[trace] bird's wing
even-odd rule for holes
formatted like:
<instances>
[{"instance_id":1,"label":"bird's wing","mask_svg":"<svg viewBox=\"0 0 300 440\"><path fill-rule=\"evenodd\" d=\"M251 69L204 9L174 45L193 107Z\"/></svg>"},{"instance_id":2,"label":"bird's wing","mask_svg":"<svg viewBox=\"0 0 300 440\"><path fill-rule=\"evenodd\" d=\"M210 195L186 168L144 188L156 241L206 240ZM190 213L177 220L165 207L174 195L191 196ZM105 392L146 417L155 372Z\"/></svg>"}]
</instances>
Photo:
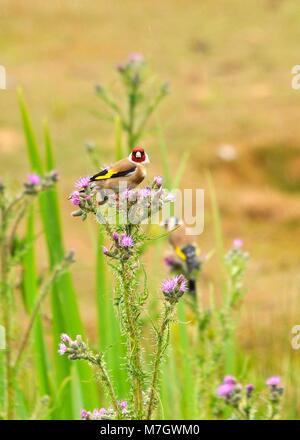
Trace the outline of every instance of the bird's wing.
<instances>
[{"instance_id":1,"label":"bird's wing","mask_svg":"<svg viewBox=\"0 0 300 440\"><path fill-rule=\"evenodd\" d=\"M128 177L134 173L136 169L136 166L132 165L130 168L126 168L122 169L121 167L116 167L112 166L111 168L106 168L102 170L101 171L90 178L90 181L106 180L107 179L121 177Z\"/></svg>"}]
</instances>

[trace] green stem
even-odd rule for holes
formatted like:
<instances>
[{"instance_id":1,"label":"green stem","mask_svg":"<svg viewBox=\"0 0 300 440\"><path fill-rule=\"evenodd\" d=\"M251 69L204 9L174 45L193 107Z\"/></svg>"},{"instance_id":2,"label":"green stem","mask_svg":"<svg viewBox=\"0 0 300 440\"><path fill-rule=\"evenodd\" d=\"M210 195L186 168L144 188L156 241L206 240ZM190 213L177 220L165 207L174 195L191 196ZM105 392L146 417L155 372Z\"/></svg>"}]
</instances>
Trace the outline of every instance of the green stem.
<instances>
[{"instance_id":1,"label":"green stem","mask_svg":"<svg viewBox=\"0 0 300 440\"><path fill-rule=\"evenodd\" d=\"M160 364L164 353L167 347L166 334L169 329L169 325L174 308L174 305L166 304L165 307L164 314L160 329L157 335L157 344L153 371L151 384L150 391L148 408L147 413L147 420L150 420L155 406L158 381L159 380Z\"/></svg>"},{"instance_id":2,"label":"green stem","mask_svg":"<svg viewBox=\"0 0 300 440\"><path fill-rule=\"evenodd\" d=\"M129 370L132 377L135 407L137 419L142 418L143 408L142 383L142 378L143 374L141 366L141 354L139 336L139 329L138 327L134 309L135 308L134 299L130 294L132 290L131 287L133 273L132 268L129 267L127 263L121 260L121 277L123 289L126 320L126 323L129 336L128 341L128 346L130 359L129 364Z\"/></svg>"},{"instance_id":3,"label":"green stem","mask_svg":"<svg viewBox=\"0 0 300 440\"><path fill-rule=\"evenodd\" d=\"M7 230L8 224L6 212L4 205L1 209L1 286L2 284L1 293L4 326L5 330L5 337L6 343L5 356L6 378L7 391L6 394L6 415L7 419L14 419L14 380L13 369L11 360L12 338L12 330L11 325L12 323L11 314L10 287L8 282L9 268L9 244L7 238Z\"/></svg>"}]
</instances>

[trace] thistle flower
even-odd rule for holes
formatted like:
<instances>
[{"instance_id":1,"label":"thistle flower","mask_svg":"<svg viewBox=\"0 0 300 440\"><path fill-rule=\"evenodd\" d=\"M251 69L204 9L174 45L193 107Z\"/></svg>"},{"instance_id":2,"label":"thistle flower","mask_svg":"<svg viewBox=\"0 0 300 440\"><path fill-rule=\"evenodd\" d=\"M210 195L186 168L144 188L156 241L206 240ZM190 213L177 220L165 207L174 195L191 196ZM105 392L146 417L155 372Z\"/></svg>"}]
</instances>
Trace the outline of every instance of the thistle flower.
<instances>
[{"instance_id":1,"label":"thistle flower","mask_svg":"<svg viewBox=\"0 0 300 440\"><path fill-rule=\"evenodd\" d=\"M41 183L41 179L39 175L35 173L31 173L33 174L28 175L27 181L29 185L36 186L37 186Z\"/></svg>"},{"instance_id":2,"label":"thistle flower","mask_svg":"<svg viewBox=\"0 0 300 440\"><path fill-rule=\"evenodd\" d=\"M112 237L114 241L118 241L119 239L119 234L117 232L113 232Z\"/></svg>"},{"instance_id":3,"label":"thistle flower","mask_svg":"<svg viewBox=\"0 0 300 440\"><path fill-rule=\"evenodd\" d=\"M75 183L75 187L79 190L88 188L90 184L90 179L87 175L86 177L82 177L78 179Z\"/></svg>"},{"instance_id":4,"label":"thistle flower","mask_svg":"<svg viewBox=\"0 0 300 440\"><path fill-rule=\"evenodd\" d=\"M273 376L269 377L266 381L266 385L273 387L277 387L281 382L281 378L278 376Z\"/></svg>"},{"instance_id":5,"label":"thistle flower","mask_svg":"<svg viewBox=\"0 0 300 440\"><path fill-rule=\"evenodd\" d=\"M61 339L62 343L70 344L72 341L70 337L65 333L64 332L61 336Z\"/></svg>"},{"instance_id":6,"label":"thistle flower","mask_svg":"<svg viewBox=\"0 0 300 440\"><path fill-rule=\"evenodd\" d=\"M104 255L109 255L109 250L106 246L102 246L102 251Z\"/></svg>"},{"instance_id":7,"label":"thistle flower","mask_svg":"<svg viewBox=\"0 0 300 440\"><path fill-rule=\"evenodd\" d=\"M134 242L131 236L125 235L127 234L122 234L119 241L119 245L124 248L126 248L134 246Z\"/></svg>"},{"instance_id":8,"label":"thistle flower","mask_svg":"<svg viewBox=\"0 0 300 440\"><path fill-rule=\"evenodd\" d=\"M129 55L128 60L131 63L140 62L144 62L144 58L143 55L137 52L134 52Z\"/></svg>"},{"instance_id":9,"label":"thistle flower","mask_svg":"<svg viewBox=\"0 0 300 440\"><path fill-rule=\"evenodd\" d=\"M254 389L254 385L252 384L248 384L245 386L246 392L247 397L250 397Z\"/></svg>"},{"instance_id":10,"label":"thistle flower","mask_svg":"<svg viewBox=\"0 0 300 440\"><path fill-rule=\"evenodd\" d=\"M123 411L127 409L128 404L127 401L123 400L124 401L120 401L119 404L120 407Z\"/></svg>"},{"instance_id":11,"label":"thistle flower","mask_svg":"<svg viewBox=\"0 0 300 440\"><path fill-rule=\"evenodd\" d=\"M234 239L233 242L233 249L238 250L240 250L243 246L244 243L242 242L244 241L238 238L236 239Z\"/></svg>"},{"instance_id":12,"label":"thistle flower","mask_svg":"<svg viewBox=\"0 0 300 440\"><path fill-rule=\"evenodd\" d=\"M234 385L236 384L236 380L233 376L229 375L226 375L223 380L224 385L225 384Z\"/></svg>"},{"instance_id":13,"label":"thistle flower","mask_svg":"<svg viewBox=\"0 0 300 440\"><path fill-rule=\"evenodd\" d=\"M164 258L164 262L167 267L173 267L175 263L175 259L171 256L168 256Z\"/></svg>"},{"instance_id":14,"label":"thistle flower","mask_svg":"<svg viewBox=\"0 0 300 440\"><path fill-rule=\"evenodd\" d=\"M175 194L174 194L170 192L166 195L166 196L163 201L166 203L172 203L176 201L176 197Z\"/></svg>"},{"instance_id":15,"label":"thistle flower","mask_svg":"<svg viewBox=\"0 0 300 440\"><path fill-rule=\"evenodd\" d=\"M89 420L91 417L91 412L89 411L84 410L86 409L82 409L81 412L81 419L85 420Z\"/></svg>"},{"instance_id":16,"label":"thistle flower","mask_svg":"<svg viewBox=\"0 0 300 440\"><path fill-rule=\"evenodd\" d=\"M155 176L153 182L154 185L159 188L162 186L163 182L163 178L160 176Z\"/></svg>"},{"instance_id":17,"label":"thistle flower","mask_svg":"<svg viewBox=\"0 0 300 440\"><path fill-rule=\"evenodd\" d=\"M220 397L224 397L226 398L230 396L234 390L235 386L234 384L224 383L222 383L217 389L217 395Z\"/></svg>"},{"instance_id":18,"label":"thistle flower","mask_svg":"<svg viewBox=\"0 0 300 440\"><path fill-rule=\"evenodd\" d=\"M78 191L74 191L70 196L69 199L70 199L72 204L76 206L80 205L81 201L80 197L80 193Z\"/></svg>"},{"instance_id":19,"label":"thistle flower","mask_svg":"<svg viewBox=\"0 0 300 440\"><path fill-rule=\"evenodd\" d=\"M61 356L63 356L68 350L67 346L63 343L63 342L59 344L59 349L58 351Z\"/></svg>"},{"instance_id":20,"label":"thistle flower","mask_svg":"<svg viewBox=\"0 0 300 440\"><path fill-rule=\"evenodd\" d=\"M147 198L151 196L151 189L150 187L146 187L141 189L138 191L138 197L142 199L145 198Z\"/></svg>"},{"instance_id":21,"label":"thistle flower","mask_svg":"<svg viewBox=\"0 0 300 440\"><path fill-rule=\"evenodd\" d=\"M166 300L171 303L175 303L178 302L179 298L187 291L187 281L185 277L181 274L170 279L168 279L162 282L161 289L164 295Z\"/></svg>"}]
</instances>

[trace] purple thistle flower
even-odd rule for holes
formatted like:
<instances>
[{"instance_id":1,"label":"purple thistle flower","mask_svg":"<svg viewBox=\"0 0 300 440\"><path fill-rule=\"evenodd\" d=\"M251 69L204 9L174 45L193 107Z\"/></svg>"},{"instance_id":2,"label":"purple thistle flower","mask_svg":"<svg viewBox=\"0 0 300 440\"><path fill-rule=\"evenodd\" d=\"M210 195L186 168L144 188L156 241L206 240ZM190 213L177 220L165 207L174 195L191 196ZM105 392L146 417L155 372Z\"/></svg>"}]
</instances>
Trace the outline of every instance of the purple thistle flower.
<instances>
[{"instance_id":1,"label":"purple thistle flower","mask_svg":"<svg viewBox=\"0 0 300 440\"><path fill-rule=\"evenodd\" d=\"M188 290L187 287L187 281L185 277L181 274L174 278L177 278L176 282L180 292L183 293L184 293Z\"/></svg>"},{"instance_id":2,"label":"purple thistle flower","mask_svg":"<svg viewBox=\"0 0 300 440\"><path fill-rule=\"evenodd\" d=\"M120 401L119 404L119 405L122 410L126 410L126 409L128 405L127 401L123 400L124 401Z\"/></svg>"},{"instance_id":3,"label":"purple thistle flower","mask_svg":"<svg viewBox=\"0 0 300 440\"><path fill-rule=\"evenodd\" d=\"M125 235L127 234L122 234L119 243L121 247L126 248L134 246L134 242L131 236Z\"/></svg>"},{"instance_id":4,"label":"purple thistle flower","mask_svg":"<svg viewBox=\"0 0 300 440\"><path fill-rule=\"evenodd\" d=\"M223 380L223 383L226 384L234 385L236 384L236 380L233 376L229 375L226 375Z\"/></svg>"},{"instance_id":5,"label":"purple thistle flower","mask_svg":"<svg viewBox=\"0 0 300 440\"><path fill-rule=\"evenodd\" d=\"M80 199L80 195L78 191L74 191L70 196L69 199L70 199L72 204L76 206L80 205L81 201Z\"/></svg>"},{"instance_id":6,"label":"purple thistle flower","mask_svg":"<svg viewBox=\"0 0 300 440\"><path fill-rule=\"evenodd\" d=\"M176 281L176 277L174 278L165 280L162 282L161 289L164 294L169 294L173 293L175 289L177 284Z\"/></svg>"},{"instance_id":7,"label":"purple thistle flower","mask_svg":"<svg viewBox=\"0 0 300 440\"><path fill-rule=\"evenodd\" d=\"M90 419L91 415L91 413L90 412L85 410L86 409L81 409L81 417L83 420L87 420Z\"/></svg>"},{"instance_id":8,"label":"purple thistle flower","mask_svg":"<svg viewBox=\"0 0 300 440\"><path fill-rule=\"evenodd\" d=\"M107 411L106 409L102 407L102 408L99 409L99 415L100 417L105 415Z\"/></svg>"},{"instance_id":9,"label":"purple thistle flower","mask_svg":"<svg viewBox=\"0 0 300 440\"><path fill-rule=\"evenodd\" d=\"M33 173L27 176L29 177L27 179L29 184L33 186L36 186L40 184L41 183L41 179L39 175L35 173Z\"/></svg>"},{"instance_id":10,"label":"purple thistle flower","mask_svg":"<svg viewBox=\"0 0 300 440\"><path fill-rule=\"evenodd\" d=\"M235 385L234 384L230 384L222 383L217 389L217 395L221 397L229 397L233 391L235 387Z\"/></svg>"},{"instance_id":11,"label":"purple thistle flower","mask_svg":"<svg viewBox=\"0 0 300 440\"><path fill-rule=\"evenodd\" d=\"M119 239L119 234L117 232L113 232L112 237L114 241L118 241Z\"/></svg>"},{"instance_id":12,"label":"purple thistle flower","mask_svg":"<svg viewBox=\"0 0 300 440\"><path fill-rule=\"evenodd\" d=\"M130 54L128 58L129 62L140 62L144 61L144 57L139 53L138 52L134 52Z\"/></svg>"},{"instance_id":13,"label":"purple thistle flower","mask_svg":"<svg viewBox=\"0 0 300 440\"><path fill-rule=\"evenodd\" d=\"M171 256L167 256L164 258L164 262L167 267L173 267L173 266L175 263L175 259Z\"/></svg>"},{"instance_id":14,"label":"purple thistle flower","mask_svg":"<svg viewBox=\"0 0 300 440\"><path fill-rule=\"evenodd\" d=\"M240 250L243 246L244 242L243 244L243 240L236 238L238 239L234 239L233 242L233 248L236 250Z\"/></svg>"},{"instance_id":15,"label":"purple thistle flower","mask_svg":"<svg viewBox=\"0 0 300 440\"><path fill-rule=\"evenodd\" d=\"M70 337L65 333L61 334L61 342L66 344L70 344L72 341Z\"/></svg>"},{"instance_id":16,"label":"purple thistle flower","mask_svg":"<svg viewBox=\"0 0 300 440\"><path fill-rule=\"evenodd\" d=\"M163 177L159 176L155 176L153 181L154 183L157 187L161 187L163 183Z\"/></svg>"},{"instance_id":17,"label":"purple thistle flower","mask_svg":"<svg viewBox=\"0 0 300 440\"><path fill-rule=\"evenodd\" d=\"M66 345L64 343L60 343L59 345L59 349L58 351L61 356L62 356L66 353L68 349Z\"/></svg>"},{"instance_id":18,"label":"purple thistle flower","mask_svg":"<svg viewBox=\"0 0 300 440\"><path fill-rule=\"evenodd\" d=\"M245 386L247 397L250 397L254 389L254 385L252 384L248 384Z\"/></svg>"},{"instance_id":19,"label":"purple thistle flower","mask_svg":"<svg viewBox=\"0 0 300 440\"><path fill-rule=\"evenodd\" d=\"M274 387L277 387L281 382L281 378L278 376L273 376L269 377L266 381L266 385Z\"/></svg>"},{"instance_id":20,"label":"purple thistle flower","mask_svg":"<svg viewBox=\"0 0 300 440\"><path fill-rule=\"evenodd\" d=\"M85 189L89 187L90 181L90 179L87 175L86 177L82 177L78 179L75 183L75 187L80 190L81 189Z\"/></svg>"},{"instance_id":21,"label":"purple thistle flower","mask_svg":"<svg viewBox=\"0 0 300 440\"><path fill-rule=\"evenodd\" d=\"M145 187L147 188L143 188L138 191L138 194L139 198L149 198L147 197L151 196L151 188L149 187Z\"/></svg>"},{"instance_id":22,"label":"purple thistle flower","mask_svg":"<svg viewBox=\"0 0 300 440\"><path fill-rule=\"evenodd\" d=\"M162 282L161 288L162 292L166 295L170 295L174 293L179 292L182 294L187 291L187 282L186 278L182 275L178 275L170 279L168 279Z\"/></svg>"},{"instance_id":23,"label":"purple thistle flower","mask_svg":"<svg viewBox=\"0 0 300 440\"><path fill-rule=\"evenodd\" d=\"M109 250L106 246L102 246L102 251L104 255L109 255Z\"/></svg>"}]
</instances>

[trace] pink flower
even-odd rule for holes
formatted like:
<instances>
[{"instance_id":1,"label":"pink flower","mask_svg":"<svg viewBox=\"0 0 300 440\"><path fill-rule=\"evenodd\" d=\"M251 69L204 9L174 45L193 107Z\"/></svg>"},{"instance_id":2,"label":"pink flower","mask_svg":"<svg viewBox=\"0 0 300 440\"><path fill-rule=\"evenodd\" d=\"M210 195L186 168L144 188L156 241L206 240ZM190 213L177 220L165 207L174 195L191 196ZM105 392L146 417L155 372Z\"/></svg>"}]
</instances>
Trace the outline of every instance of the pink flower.
<instances>
[{"instance_id":1,"label":"pink flower","mask_svg":"<svg viewBox=\"0 0 300 440\"><path fill-rule=\"evenodd\" d=\"M234 389L235 385L233 384L229 384L223 383L218 387L217 392L218 396L222 397L226 397L230 396Z\"/></svg>"},{"instance_id":2,"label":"pink flower","mask_svg":"<svg viewBox=\"0 0 300 440\"><path fill-rule=\"evenodd\" d=\"M134 242L131 236L125 235L127 234L122 234L119 243L121 247L126 248L134 246Z\"/></svg>"},{"instance_id":3,"label":"pink flower","mask_svg":"<svg viewBox=\"0 0 300 440\"><path fill-rule=\"evenodd\" d=\"M61 334L61 339L62 343L70 344L72 341L70 337L65 333Z\"/></svg>"},{"instance_id":4,"label":"pink flower","mask_svg":"<svg viewBox=\"0 0 300 440\"><path fill-rule=\"evenodd\" d=\"M81 412L81 418L84 420L89 420L91 416L91 413L90 412L85 410L86 409L82 409Z\"/></svg>"},{"instance_id":5,"label":"pink flower","mask_svg":"<svg viewBox=\"0 0 300 440\"><path fill-rule=\"evenodd\" d=\"M179 275L169 279L168 279L162 282L161 288L162 292L166 295L169 295L177 292L178 290L181 294L187 291L187 281L183 275Z\"/></svg>"},{"instance_id":6,"label":"pink flower","mask_svg":"<svg viewBox=\"0 0 300 440\"><path fill-rule=\"evenodd\" d=\"M244 243L243 244L243 240L239 239L234 239L233 242L233 248L236 250L240 250L242 248Z\"/></svg>"},{"instance_id":7,"label":"pink flower","mask_svg":"<svg viewBox=\"0 0 300 440\"><path fill-rule=\"evenodd\" d=\"M102 246L102 250L104 255L109 255L109 250L106 246Z\"/></svg>"},{"instance_id":8,"label":"pink flower","mask_svg":"<svg viewBox=\"0 0 300 440\"><path fill-rule=\"evenodd\" d=\"M140 62L144 61L144 57L139 53L138 52L134 52L130 54L128 58L129 62Z\"/></svg>"},{"instance_id":9,"label":"pink flower","mask_svg":"<svg viewBox=\"0 0 300 440\"><path fill-rule=\"evenodd\" d=\"M164 261L165 265L169 267L173 267L173 266L175 263L175 259L171 256L166 256L164 259Z\"/></svg>"},{"instance_id":10,"label":"pink flower","mask_svg":"<svg viewBox=\"0 0 300 440\"><path fill-rule=\"evenodd\" d=\"M163 182L163 178L161 176L158 176L154 177L154 183L157 187L161 187Z\"/></svg>"},{"instance_id":11,"label":"pink flower","mask_svg":"<svg viewBox=\"0 0 300 440\"><path fill-rule=\"evenodd\" d=\"M277 387L281 382L281 378L278 376L273 376L269 377L266 381L266 385L274 387Z\"/></svg>"},{"instance_id":12,"label":"pink flower","mask_svg":"<svg viewBox=\"0 0 300 440\"><path fill-rule=\"evenodd\" d=\"M250 397L254 389L254 385L252 384L248 384L245 386L247 397Z\"/></svg>"},{"instance_id":13,"label":"pink flower","mask_svg":"<svg viewBox=\"0 0 300 440\"><path fill-rule=\"evenodd\" d=\"M232 376L228 375L224 377L223 382L224 384L228 384L232 385L236 384L236 379Z\"/></svg>"},{"instance_id":14,"label":"pink flower","mask_svg":"<svg viewBox=\"0 0 300 440\"><path fill-rule=\"evenodd\" d=\"M80 193L78 191L74 191L69 198L70 199L72 204L76 206L80 205L81 202L80 197Z\"/></svg>"},{"instance_id":15,"label":"pink flower","mask_svg":"<svg viewBox=\"0 0 300 440\"><path fill-rule=\"evenodd\" d=\"M119 234L117 232L113 232L112 237L114 241L118 241L119 239Z\"/></svg>"},{"instance_id":16,"label":"pink flower","mask_svg":"<svg viewBox=\"0 0 300 440\"><path fill-rule=\"evenodd\" d=\"M28 183L31 185L36 186L40 184L41 182L40 176L38 174L34 173L33 173L28 176Z\"/></svg>"},{"instance_id":17,"label":"pink flower","mask_svg":"<svg viewBox=\"0 0 300 440\"><path fill-rule=\"evenodd\" d=\"M147 187L145 188L143 188L139 190L138 194L139 198L147 198L151 196L151 188Z\"/></svg>"},{"instance_id":18,"label":"pink flower","mask_svg":"<svg viewBox=\"0 0 300 440\"><path fill-rule=\"evenodd\" d=\"M59 345L59 349L58 351L61 356L62 356L66 353L68 349L66 345L64 343L60 343Z\"/></svg>"},{"instance_id":19,"label":"pink flower","mask_svg":"<svg viewBox=\"0 0 300 440\"><path fill-rule=\"evenodd\" d=\"M75 187L80 190L81 189L85 189L89 187L90 181L90 179L87 175L86 177L82 177L75 182Z\"/></svg>"},{"instance_id":20,"label":"pink flower","mask_svg":"<svg viewBox=\"0 0 300 440\"><path fill-rule=\"evenodd\" d=\"M128 405L127 401L122 401L118 403L120 404L119 405L122 410L126 409Z\"/></svg>"},{"instance_id":21,"label":"pink flower","mask_svg":"<svg viewBox=\"0 0 300 440\"><path fill-rule=\"evenodd\" d=\"M105 408L100 408L99 410L99 414L101 417L105 415L107 411Z\"/></svg>"}]
</instances>

